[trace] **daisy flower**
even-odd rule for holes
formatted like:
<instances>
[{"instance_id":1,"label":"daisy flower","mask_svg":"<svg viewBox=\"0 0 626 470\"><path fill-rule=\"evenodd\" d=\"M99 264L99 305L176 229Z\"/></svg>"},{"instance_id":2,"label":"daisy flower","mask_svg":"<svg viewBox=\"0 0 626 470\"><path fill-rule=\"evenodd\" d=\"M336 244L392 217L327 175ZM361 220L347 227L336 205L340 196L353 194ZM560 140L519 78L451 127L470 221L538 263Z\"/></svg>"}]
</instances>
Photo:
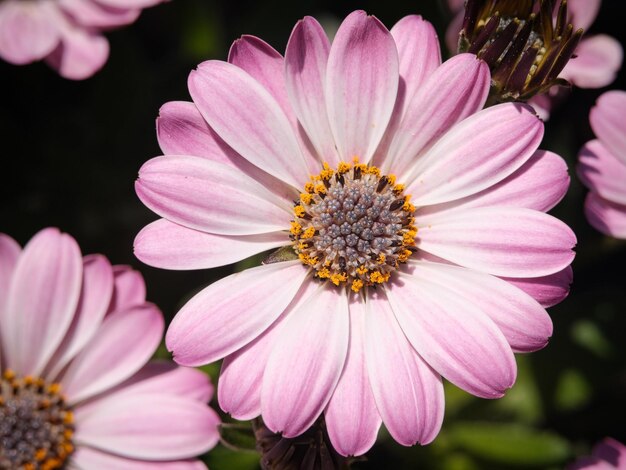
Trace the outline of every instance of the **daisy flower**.
<instances>
[{"instance_id":1,"label":"daisy flower","mask_svg":"<svg viewBox=\"0 0 626 470\"><path fill-rule=\"evenodd\" d=\"M200 365L224 358L218 390L219 405L238 420L261 415L268 428L288 438L300 435L323 413L332 445L343 455L361 455L373 445L382 420L396 441L405 445L432 442L440 428L445 408L441 375L473 395L500 398L516 379L514 352L543 348L552 332L551 320L542 306L560 301L567 293L575 237L567 226L545 213L562 197L569 183L565 164L558 155L538 150L544 126L528 106L505 104L482 110L491 81L487 65L466 53L442 63L434 27L417 15L403 18L389 32L378 19L356 10L343 21L331 45L319 23L309 16L296 23L283 57L262 40L246 35L232 45L228 62L206 61L190 74L188 84L193 103L175 102L164 105L157 123L159 141L165 155L150 160L141 168L135 191L144 203L163 218L144 228L136 237L135 252L146 263L168 269L198 269L226 265L263 251L277 249L263 265L227 277L202 290L179 311L166 334L166 344L181 365Z\"/></svg>"},{"instance_id":2,"label":"daisy flower","mask_svg":"<svg viewBox=\"0 0 626 470\"><path fill-rule=\"evenodd\" d=\"M125 266L113 266L101 255L82 256L74 239L52 227L37 233L23 249L9 236L0 233L0 469L49 470L65 468L94 470L203 469L205 465L193 458L214 446L218 439L219 417L206 404L212 393L212 387L203 373L166 362L147 362L159 345L164 327L163 317L157 307L145 301L145 288L141 275Z\"/></svg>"},{"instance_id":3,"label":"daisy flower","mask_svg":"<svg viewBox=\"0 0 626 470\"><path fill-rule=\"evenodd\" d=\"M596 104L590 113L590 125L598 138L585 144L579 154L578 175L582 181L590 190L585 203L585 213L590 224L603 233L618 238L626 239L626 126L623 113L626 108L626 91L612 90L601 95Z\"/></svg>"},{"instance_id":4,"label":"daisy flower","mask_svg":"<svg viewBox=\"0 0 626 470\"><path fill-rule=\"evenodd\" d=\"M102 31L132 23L136 20L142 9L159 3L164 0L0 0L0 58L11 63L18 65L44 60L63 77L76 80L88 78L98 71L105 63L109 54L109 45Z\"/></svg>"}]
</instances>

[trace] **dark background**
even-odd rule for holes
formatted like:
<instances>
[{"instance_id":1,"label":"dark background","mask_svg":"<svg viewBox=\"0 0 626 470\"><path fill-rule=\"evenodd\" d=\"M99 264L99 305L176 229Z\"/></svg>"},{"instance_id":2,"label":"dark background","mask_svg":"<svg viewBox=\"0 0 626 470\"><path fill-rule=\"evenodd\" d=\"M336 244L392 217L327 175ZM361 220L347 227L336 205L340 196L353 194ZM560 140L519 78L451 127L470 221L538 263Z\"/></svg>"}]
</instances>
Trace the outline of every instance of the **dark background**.
<instances>
[{"instance_id":1,"label":"dark background","mask_svg":"<svg viewBox=\"0 0 626 470\"><path fill-rule=\"evenodd\" d=\"M134 25L107 33L112 53L105 67L92 78L81 82L66 81L42 63L18 67L0 61L0 127L2 162L0 169L0 229L24 244L38 229L54 225L76 237L84 253L101 252L118 264L131 264L143 272L148 286L148 299L158 304L169 320L188 295L233 270L233 265L219 270L176 272L148 268L132 256L133 238L142 227L156 218L135 196L133 184L141 163L159 154L154 121L163 102L189 99L186 83L188 73L199 63L209 58L225 59L231 42L243 34L256 34L282 52L295 21L308 14L329 22L338 22L353 9L362 8L378 17L389 27L406 14L419 13L434 23L442 39L449 16L436 0L351 2L264 0L256 1L174 0L145 11ZM579 239L572 292L568 299L550 311L555 324L553 340L545 350L518 359L521 378L505 399L494 402L476 399L450 386L446 390L447 408L443 431L432 446L405 449L392 441L384 432L365 462L356 464L360 468L439 468L452 470L494 468L559 468L576 455L586 453L594 442L608 434L626 443L626 273L626 242L603 237L588 225L582 211L585 190L573 175L578 148L593 136L588 124L588 111L603 90L576 90L548 121L543 147L557 152L568 161L573 179L569 194L553 213L572 226ZM589 34L603 32L626 42L625 5L622 0L606 0ZM217 448L208 458L213 469L254 468L255 456ZM623 70L609 88L626 89L626 75Z\"/></svg>"}]
</instances>

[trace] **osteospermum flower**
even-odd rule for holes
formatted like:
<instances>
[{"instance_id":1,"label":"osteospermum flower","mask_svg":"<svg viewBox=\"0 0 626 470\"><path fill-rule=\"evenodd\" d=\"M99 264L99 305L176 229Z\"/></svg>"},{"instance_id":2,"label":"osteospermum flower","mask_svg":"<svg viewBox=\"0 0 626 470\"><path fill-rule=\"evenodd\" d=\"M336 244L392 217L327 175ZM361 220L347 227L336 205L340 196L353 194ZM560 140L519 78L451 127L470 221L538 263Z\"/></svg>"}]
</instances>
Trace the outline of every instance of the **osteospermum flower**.
<instances>
[{"instance_id":1,"label":"osteospermum flower","mask_svg":"<svg viewBox=\"0 0 626 470\"><path fill-rule=\"evenodd\" d=\"M626 109L626 92L616 90L603 93L590 113L590 125L598 138L586 143L579 153L578 175L582 181L590 190L585 203L585 210L588 221L598 230L608 235L619 238L626 238L626 123L624 119L624 109Z\"/></svg>"},{"instance_id":2,"label":"osteospermum flower","mask_svg":"<svg viewBox=\"0 0 626 470\"><path fill-rule=\"evenodd\" d=\"M618 470L626 468L626 446L614 439L610 438L606 438L594 446L591 456L581 458L571 465L567 467L567 470Z\"/></svg>"},{"instance_id":3,"label":"osteospermum flower","mask_svg":"<svg viewBox=\"0 0 626 470\"><path fill-rule=\"evenodd\" d=\"M135 189L143 202L164 218L144 228L135 240L136 255L148 264L171 269L199 269L228 264L266 250L279 248L264 265L227 277L202 290L178 312L166 336L166 344L180 364L204 364L224 358L217 395L221 408L242 420L261 415L268 428L287 437L299 436L323 413L331 442L342 455L363 454L373 445L382 419L392 436L403 445L432 442L440 429L444 408L442 375L466 391L483 398L500 398L516 379L515 351L531 351L545 346L553 326L543 306L557 302L567 294L574 235L563 223L543 213L557 203L569 185L565 164L558 155L537 150L544 126L528 107L508 103L481 111L489 89L488 67L467 53L441 64L438 41L432 25L417 16L404 17L389 31L375 18L357 10L343 21L331 45L318 22L308 16L296 24L283 57L260 39L246 35L232 45L228 62L206 61L188 76L193 103L166 103L158 120L158 137L165 154L143 165Z\"/></svg>"},{"instance_id":4,"label":"osteospermum flower","mask_svg":"<svg viewBox=\"0 0 626 470\"><path fill-rule=\"evenodd\" d=\"M113 28L129 24L135 21L143 8L152 6L164 0L0 0L0 58L14 64L21 65L40 60L44 60L65 78L78 80L88 78L103 66L109 56L109 44L101 32Z\"/></svg>"},{"instance_id":5,"label":"osteospermum flower","mask_svg":"<svg viewBox=\"0 0 626 470\"><path fill-rule=\"evenodd\" d=\"M164 325L159 309L145 301L145 287L140 274L124 266L113 266L101 255L82 256L73 238L54 229L45 229L37 234L23 249L10 237L0 233L0 469L46 470L76 468L93 470L202 469L204 464L191 458L213 447L218 439L218 415L205 405L212 393L212 387L203 373L166 362L147 362L159 344Z\"/></svg>"}]
</instances>

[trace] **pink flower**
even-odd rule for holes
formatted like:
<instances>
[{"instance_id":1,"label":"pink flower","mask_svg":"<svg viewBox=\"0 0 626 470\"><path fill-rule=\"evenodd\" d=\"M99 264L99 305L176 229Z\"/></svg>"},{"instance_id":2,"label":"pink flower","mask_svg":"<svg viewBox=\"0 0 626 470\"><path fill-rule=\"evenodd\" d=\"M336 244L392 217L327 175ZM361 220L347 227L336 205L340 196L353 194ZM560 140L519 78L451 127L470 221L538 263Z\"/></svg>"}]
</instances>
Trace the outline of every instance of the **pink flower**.
<instances>
[{"instance_id":1,"label":"pink flower","mask_svg":"<svg viewBox=\"0 0 626 470\"><path fill-rule=\"evenodd\" d=\"M164 0L0 0L0 58L14 64L21 65L44 59L65 78L77 80L88 78L99 70L107 60L109 53L109 44L101 31L129 24L135 21L143 8L152 6Z\"/></svg>"},{"instance_id":2,"label":"pink flower","mask_svg":"<svg viewBox=\"0 0 626 470\"><path fill-rule=\"evenodd\" d=\"M567 468L569 470L621 470L626 468L626 448L623 444L612 438L606 438L594 447L592 452L592 456L582 458Z\"/></svg>"},{"instance_id":3,"label":"pink flower","mask_svg":"<svg viewBox=\"0 0 626 470\"><path fill-rule=\"evenodd\" d=\"M233 43L228 62L206 61L188 76L193 103L173 102L164 105L157 123L159 143L165 154L145 163L135 187L142 202L164 218L144 227L135 240L136 255L146 263L169 269L198 269L226 265L263 251L284 247L269 263L225 278L202 290L179 311L165 337L179 364L198 365L224 358L217 397L222 408L240 420L262 415L267 427L288 437L300 435L324 412L331 442L342 455L363 454L374 444L381 420L399 444L430 443L440 430L444 408L442 376L469 392L483 398L500 398L516 379L514 351L532 351L545 346L553 327L543 305L555 304L567 295L575 236L563 223L544 213L561 199L569 183L565 162L553 153L537 150L544 126L528 107L508 103L480 111L487 97L490 79L487 65L466 53L441 64L438 40L433 27L419 16L404 17L389 32L377 19L357 10L342 22L332 45L316 20L308 16L296 24L283 57L257 37L245 36Z\"/></svg>"},{"instance_id":4,"label":"pink flower","mask_svg":"<svg viewBox=\"0 0 626 470\"><path fill-rule=\"evenodd\" d=\"M203 373L164 362L147 363L160 342L165 324L157 307L145 301L145 287L141 275L125 266L113 266L101 255L82 256L73 238L50 227L38 233L23 249L10 237L0 233L0 468L54 469L71 467L94 470L203 469L205 465L192 458L213 447L218 439L218 415L205 405L212 394L212 387Z\"/></svg>"},{"instance_id":5,"label":"pink flower","mask_svg":"<svg viewBox=\"0 0 626 470\"><path fill-rule=\"evenodd\" d=\"M590 114L590 124L598 139L585 143L579 154L578 174L583 183L591 190L586 199L585 210L588 221L598 230L610 236L626 239L626 123L624 119L624 109L626 109L626 92L614 90L602 94Z\"/></svg>"}]
</instances>

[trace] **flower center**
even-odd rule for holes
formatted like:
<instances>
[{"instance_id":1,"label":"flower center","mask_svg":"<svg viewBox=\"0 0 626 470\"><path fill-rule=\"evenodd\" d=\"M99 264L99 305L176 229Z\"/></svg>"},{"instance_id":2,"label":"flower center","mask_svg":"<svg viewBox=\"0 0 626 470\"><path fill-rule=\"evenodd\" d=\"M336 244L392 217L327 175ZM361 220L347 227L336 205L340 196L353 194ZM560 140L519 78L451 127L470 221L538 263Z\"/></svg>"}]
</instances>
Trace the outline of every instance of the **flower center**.
<instances>
[{"instance_id":1,"label":"flower center","mask_svg":"<svg viewBox=\"0 0 626 470\"><path fill-rule=\"evenodd\" d=\"M43 470L62 469L66 461L74 450L72 439L74 429L72 412L66 404L60 392L60 385L56 383L48 384L42 379L28 376L22 378L7 369L0 379L0 469Z\"/></svg>"},{"instance_id":2,"label":"flower center","mask_svg":"<svg viewBox=\"0 0 626 470\"><path fill-rule=\"evenodd\" d=\"M360 163L356 157L352 163L341 162L335 171L324 163L322 172L311 177L294 208L294 217L290 230L294 250L304 264L313 268L318 278L328 280L336 285L349 285L353 291L358 292L365 286L372 286L386 282L401 263L405 263L415 249L415 237L417 233L413 216L415 208L410 201L410 196L404 194L404 185L395 183L395 175L382 175L377 167Z\"/></svg>"}]
</instances>

